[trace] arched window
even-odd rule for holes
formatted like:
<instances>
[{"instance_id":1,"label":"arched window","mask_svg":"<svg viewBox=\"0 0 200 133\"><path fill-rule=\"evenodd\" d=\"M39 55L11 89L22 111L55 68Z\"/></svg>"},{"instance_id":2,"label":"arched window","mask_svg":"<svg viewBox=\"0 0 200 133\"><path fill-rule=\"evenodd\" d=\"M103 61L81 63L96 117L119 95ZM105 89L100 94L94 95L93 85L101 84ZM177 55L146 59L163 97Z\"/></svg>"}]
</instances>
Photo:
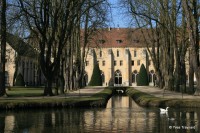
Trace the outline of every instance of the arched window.
<instances>
[{"instance_id":1,"label":"arched window","mask_svg":"<svg viewBox=\"0 0 200 133\"><path fill-rule=\"evenodd\" d=\"M122 76L121 71L117 70L115 73L115 84L117 85L121 85L122 83Z\"/></svg>"},{"instance_id":2,"label":"arched window","mask_svg":"<svg viewBox=\"0 0 200 133\"><path fill-rule=\"evenodd\" d=\"M132 83L136 83L137 74L138 74L137 70L134 70L132 74Z\"/></svg>"},{"instance_id":3,"label":"arched window","mask_svg":"<svg viewBox=\"0 0 200 133\"><path fill-rule=\"evenodd\" d=\"M149 83L153 83L155 87L155 85L156 76L154 70L151 70L149 73Z\"/></svg>"},{"instance_id":4,"label":"arched window","mask_svg":"<svg viewBox=\"0 0 200 133\"><path fill-rule=\"evenodd\" d=\"M102 51L100 51L100 57L102 57Z\"/></svg>"}]
</instances>

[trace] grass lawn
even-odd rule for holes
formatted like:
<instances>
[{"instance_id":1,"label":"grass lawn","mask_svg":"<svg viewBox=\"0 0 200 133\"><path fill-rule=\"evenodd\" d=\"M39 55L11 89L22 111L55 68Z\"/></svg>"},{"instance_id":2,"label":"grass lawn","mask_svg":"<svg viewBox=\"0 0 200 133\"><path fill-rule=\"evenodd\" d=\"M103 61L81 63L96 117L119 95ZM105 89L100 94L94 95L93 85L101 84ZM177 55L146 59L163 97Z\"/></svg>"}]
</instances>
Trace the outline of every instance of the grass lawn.
<instances>
[{"instance_id":1,"label":"grass lawn","mask_svg":"<svg viewBox=\"0 0 200 133\"><path fill-rule=\"evenodd\" d=\"M40 88L24 87L11 87L10 90L8 90L6 91L9 97L32 97L41 96L43 94L44 88L40 87Z\"/></svg>"},{"instance_id":2,"label":"grass lawn","mask_svg":"<svg viewBox=\"0 0 200 133\"><path fill-rule=\"evenodd\" d=\"M127 95L128 95L133 98L133 100L137 103L142 106L151 107L168 107L166 106L177 108L200 108L200 100L196 99L182 99L170 98L166 98L156 97L147 93L139 91L140 90L136 90L132 88L128 88L127 91Z\"/></svg>"},{"instance_id":3,"label":"grass lawn","mask_svg":"<svg viewBox=\"0 0 200 133\"><path fill-rule=\"evenodd\" d=\"M7 110L11 109L15 109L38 108L49 108L78 107L87 107L85 108L92 107L105 107L108 100L112 95L112 89L110 88L106 88L102 91L91 96L92 97L87 96L89 97L41 97L43 93L44 88L38 88L20 87L13 87L9 90L7 90L8 97L3 98L3 96L0 100L0 109ZM30 97L28 98L23 98L25 97ZM33 98L36 97L38 98Z\"/></svg>"}]
</instances>

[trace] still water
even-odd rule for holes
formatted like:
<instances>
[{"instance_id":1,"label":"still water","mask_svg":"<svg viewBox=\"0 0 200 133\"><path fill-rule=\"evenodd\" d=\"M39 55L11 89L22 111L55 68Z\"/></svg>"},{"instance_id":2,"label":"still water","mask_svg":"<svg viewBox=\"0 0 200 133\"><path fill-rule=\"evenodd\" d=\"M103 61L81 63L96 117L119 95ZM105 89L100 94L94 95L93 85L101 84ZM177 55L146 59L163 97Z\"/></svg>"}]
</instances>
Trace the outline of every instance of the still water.
<instances>
[{"instance_id":1,"label":"still water","mask_svg":"<svg viewBox=\"0 0 200 133\"><path fill-rule=\"evenodd\" d=\"M107 108L103 109L66 109L48 110L14 111L4 112L0 112L0 133L68 133L91 132L104 132L108 133L112 132L116 133L117 132L124 133L128 132L133 133L180 133L200 133L200 110L188 109L178 109L170 108L168 114L160 114L159 109L157 108L143 108L139 106L130 98L126 96L114 96L108 101Z\"/></svg>"}]
</instances>

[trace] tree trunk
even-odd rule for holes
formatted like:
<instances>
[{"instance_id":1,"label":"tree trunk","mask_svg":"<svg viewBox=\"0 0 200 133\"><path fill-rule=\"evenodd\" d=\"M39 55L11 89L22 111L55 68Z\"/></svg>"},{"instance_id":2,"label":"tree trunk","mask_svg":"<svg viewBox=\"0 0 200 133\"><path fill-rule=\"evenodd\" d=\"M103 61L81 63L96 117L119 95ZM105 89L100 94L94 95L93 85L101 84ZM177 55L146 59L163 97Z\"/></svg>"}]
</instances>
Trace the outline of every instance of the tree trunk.
<instances>
[{"instance_id":1,"label":"tree trunk","mask_svg":"<svg viewBox=\"0 0 200 133\"><path fill-rule=\"evenodd\" d=\"M190 64L189 67L189 76L188 74L189 78L189 89L192 90L193 94L195 92L194 87L194 71L192 67L192 64Z\"/></svg>"},{"instance_id":2,"label":"tree trunk","mask_svg":"<svg viewBox=\"0 0 200 133\"><path fill-rule=\"evenodd\" d=\"M164 82L163 78L161 74L162 73L157 71L156 73L157 75L156 80L156 84L157 84L159 88L163 88L164 86Z\"/></svg>"},{"instance_id":3,"label":"tree trunk","mask_svg":"<svg viewBox=\"0 0 200 133\"><path fill-rule=\"evenodd\" d=\"M64 72L64 59L62 59L61 62L60 75L58 79L59 79L59 81L60 93L63 94L64 93L65 85Z\"/></svg>"},{"instance_id":4,"label":"tree trunk","mask_svg":"<svg viewBox=\"0 0 200 133\"><path fill-rule=\"evenodd\" d=\"M176 62L179 62L177 63L176 64L175 72L174 76L175 82L174 81L175 86L175 90L176 92L180 92L180 75L181 77L180 73L181 69L180 71L180 64L178 58L176 58Z\"/></svg>"},{"instance_id":5,"label":"tree trunk","mask_svg":"<svg viewBox=\"0 0 200 133\"><path fill-rule=\"evenodd\" d=\"M0 96L2 96L6 95L5 84L5 68L6 58L5 60L6 52L6 0L2 0L1 11L1 53L0 68Z\"/></svg>"},{"instance_id":6,"label":"tree trunk","mask_svg":"<svg viewBox=\"0 0 200 133\"><path fill-rule=\"evenodd\" d=\"M180 68L181 72L180 75L182 75L180 78L181 82L180 80L181 84L181 88L182 92L186 93L187 89L186 91L186 71L185 60L181 60L181 70Z\"/></svg>"},{"instance_id":7,"label":"tree trunk","mask_svg":"<svg viewBox=\"0 0 200 133\"><path fill-rule=\"evenodd\" d=\"M64 94L64 92L65 80L62 74L59 79L60 91L61 94Z\"/></svg>"},{"instance_id":8,"label":"tree trunk","mask_svg":"<svg viewBox=\"0 0 200 133\"><path fill-rule=\"evenodd\" d=\"M183 5L186 16L188 29L189 36L190 48L190 59L192 63L192 67L196 76L197 83L197 87L195 91L194 95L199 95L200 89L200 70L199 53L199 28L198 21L199 23L198 7L197 2L196 0L192 0L190 1L183 1Z\"/></svg>"},{"instance_id":9,"label":"tree trunk","mask_svg":"<svg viewBox=\"0 0 200 133\"><path fill-rule=\"evenodd\" d=\"M53 96L52 87L52 78L48 78L46 82L46 83L44 91L44 96Z\"/></svg>"}]
</instances>

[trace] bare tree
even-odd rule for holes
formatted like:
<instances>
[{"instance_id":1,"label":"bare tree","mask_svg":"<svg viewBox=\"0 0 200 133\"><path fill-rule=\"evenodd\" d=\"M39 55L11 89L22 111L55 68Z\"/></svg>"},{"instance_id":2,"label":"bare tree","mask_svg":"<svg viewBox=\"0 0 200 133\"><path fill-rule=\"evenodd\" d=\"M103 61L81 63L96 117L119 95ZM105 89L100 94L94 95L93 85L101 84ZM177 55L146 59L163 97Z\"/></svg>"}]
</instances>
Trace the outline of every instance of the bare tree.
<instances>
[{"instance_id":1,"label":"bare tree","mask_svg":"<svg viewBox=\"0 0 200 133\"><path fill-rule=\"evenodd\" d=\"M73 26L75 21L74 21L77 16L77 12L73 12L76 10L80 10L81 8L82 2L70 0L69 1L65 1L33 0L31 1L27 0L19 0L21 10L23 11L24 15L24 17L29 27L30 31L34 34L36 38L39 43L39 52L40 67L46 79L46 85L44 91L44 95L53 95L52 90L52 83L54 79L58 72L60 65L60 61L64 46L66 45L68 39L71 35L72 29Z\"/></svg>"},{"instance_id":2,"label":"bare tree","mask_svg":"<svg viewBox=\"0 0 200 133\"><path fill-rule=\"evenodd\" d=\"M132 15L137 25L140 27L147 44L147 49L153 62L156 72L158 80L158 84L160 88L172 90L180 90L179 87L182 83L186 87L186 82L185 78L186 74L185 63L185 56L187 48L186 42L186 34L184 25L178 25L180 22L179 18L181 13L181 1L174 0L148 1L131 0L127 0L126 3L128 6L129 13ZM180 77L180 72L184 72L184 78ZM178 89L175 89L174 86L178 87Z\"/></svg>"},{"instance_id":3,"label":"bare tree","mask_svg":"<svg viewBox=\"0 0 200 133\"><path fill-rule=\"evenodd\" d=\"M197 95L199 95L200 89L200 69L199 52L199 22L198 24L199 19L199 15L198 11L199 5L198 1L194 0L183 1L183 5L186 16L187 24L187 32L189 33L189 37L190 45L189 43L190 53L190 61L196 77L197 83L197 88L194 94Z\"/></svg>"},{"instance_id":4,"label":"bare tree","mask_svg":"<svg viewBox=\"0 0 200 133\"><path fill-rule=\"evenodd\" d=\"M66 50L65 49L66 57L68 56L70 58L65 58L66 60L66 71L65 71L67 76L65 77L66 81L66 85L68 89L77 89L83 87L84 87L85 62L87 54L87 50L91 39L98 30L105 25L106 19L106 13L108 5L108 2L104 0L100 1L96 1L86 0L82 7L82 11L78 11L81 19L78 22L76 26L74 26L73 33L69 40L69 44Z\"/></svg>"},{"instance_id":5,"label":"bare tree","mask_svg":"<svg viewBox=\"0 0 200 133\"><path fill-rule=\"evenodd\" d=\"M88 21L89 22L82 21L85 15L88 14L89 18L98 14L92 14L98 10L98 6L102 5L102 3L105 3L105 0L95 1L97 0L71 0L67 1L63 0L62 1L46 0L18 0L20 9L23 13L23 17L27 24L31 33L35 38L39 45L35 47L39 50L39 60L40 67L46 79L46 86L44 90L44 95L53 95L52 90L52 82L56 81L60 78L62 86L61 92L63 92L63 85L67 83L67 88L81 88L81 81L83 77L84 69L85 49L86 46L82 47L80 41L81 27L82 23L87 23L94 26L96 22ZM96 17L96 21L100 18ZM67 76L63 76L65 71L65 73ZM66 82L64 81L64 77L65 77Z\"/></svg>"},{"instance_id":6,"label":"bare tree","mask_svg":"<svg viewBox=\"0 0 200 133\"><path fill-rule=\"evenodd\" d=\"M0 68L0 96L4 96L6 94L5 85L5 68L6 58L5 60L6 52L6 0L2 0L1 3L1 53Z\"/></svg>"}]
</instances>

